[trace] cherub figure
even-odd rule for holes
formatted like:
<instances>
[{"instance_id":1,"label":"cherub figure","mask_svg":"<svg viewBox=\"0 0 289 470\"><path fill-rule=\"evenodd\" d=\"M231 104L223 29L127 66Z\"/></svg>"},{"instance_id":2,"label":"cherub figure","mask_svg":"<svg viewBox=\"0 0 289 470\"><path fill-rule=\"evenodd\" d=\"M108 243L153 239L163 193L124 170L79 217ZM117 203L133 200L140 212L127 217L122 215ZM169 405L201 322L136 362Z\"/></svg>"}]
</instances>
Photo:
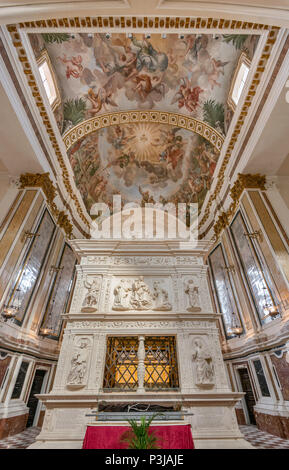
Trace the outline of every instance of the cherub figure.
<instances>
[{"instance_id":1,"label":"cherub figure","mask_svg":"<svg viewBox=\"0 0 289 470\"><path fill-rule=\"evenodd\" d=\"M66 54L63 54L63 57L58 57L58 59L62 61L63 64L66 64L66 76L69 80L70 77L76 78L80 78L83 70L82 62L82 58L80 55L76 56L74 56L71 58L67 58Z\"/></svg>"}]
</instances>

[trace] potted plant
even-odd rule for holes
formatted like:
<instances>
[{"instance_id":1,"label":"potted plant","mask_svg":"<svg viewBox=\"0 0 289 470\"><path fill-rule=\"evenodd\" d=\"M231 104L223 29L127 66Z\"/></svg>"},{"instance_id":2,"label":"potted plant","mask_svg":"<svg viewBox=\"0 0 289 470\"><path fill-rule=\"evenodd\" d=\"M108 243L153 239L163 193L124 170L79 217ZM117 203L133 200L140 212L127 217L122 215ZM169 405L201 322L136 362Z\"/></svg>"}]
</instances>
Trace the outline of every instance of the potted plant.
<instances>
[{"instance_id":1,"label":"potted plant","mask_svg":"<svg viewBox=\"0 0 289 470\"><path fill-rule=\"evenodd\" d=\"M159 413L153 415L149 418L143 417L140 418L140 423L136 420L132 419L127 421L132 428L124 432L121 438L121 442L129 444L128 449L157 449L159 448L157 444L158 438L155 433L149 429L152 422L159 414Z\"/></svg>"}]
</instances>

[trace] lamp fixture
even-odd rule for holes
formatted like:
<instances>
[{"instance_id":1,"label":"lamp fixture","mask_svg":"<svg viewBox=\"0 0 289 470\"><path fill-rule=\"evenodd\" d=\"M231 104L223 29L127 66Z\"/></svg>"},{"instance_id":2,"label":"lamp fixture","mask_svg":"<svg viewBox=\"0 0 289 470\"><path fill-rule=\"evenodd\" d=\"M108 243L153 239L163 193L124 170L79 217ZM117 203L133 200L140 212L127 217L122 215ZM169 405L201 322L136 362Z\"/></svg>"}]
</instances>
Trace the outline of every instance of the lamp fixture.
<instances>
[{"instance_id":1,"label":"lamp fixture","mask_svg":"<svg viewBox=\"0 0 289 470\"><path fill-rule=\"evenodd\" d=\"M244 236L249 237L251 239L256 239L260 241L262 241L262 235L261 230L255 230L257 231L249 232L244 232Z\"/></svg>"},{"instance_id":2,"label":"lamp fixture","mask_svg":"<svg viewBox=\"0 0 289 470\"><path fill-rule=\"evenodd\" d=\"M16 292L16 294L13 300L13 303L6 305L4 305L1 315L4 319L5 322L11 319L15 318L20 309L20 297L19 299L20 293L20 288L17 288L15 292Z\"/></svg>"},{"instance_id":3,"label":"lamp fixture","mask_svg":"<svg viewBox=\"0 0 289 470\"><path fill-rule=\"evenodd\" d=\"M45 326L42 328L41 328L39 332L41 336L46 337L53 334L54 332L54 330L52 322L52 312L54 307L55 297L54 297L50 308L49 311L47 322L45 322ZM58 268L61 269L63 268Z\"/></svg>"},{"instance_id":4,"label":"lamp fixture","mask_svg":"<svg viewBox=\"0 0 289 470\"><path fill-rule=\"evenodd\" d=\"M226 265L222 268L228 272L230 272L234 274L235 274L235 266L231 265L227 266Z\"/></svg>"},{"instance_id":5,"label":"lamp fixture","mask_svg":"<svg viewBox=\"0 0 289 470\"><path fill-rule=\"evenodd\" d=\"M53 273L61 271L63 269L63 265L62 267L54 266L56 265L51 265L49 272L49 274L53 274Z\"/></svg>"},{"instance_id":6,"label":"lamp fixture","mask_svg":"<svg viewBox=\"0 0 289 470\"><path fill-rule=\"evenodd\" d=\"M41 236L40 235L40 233L35 232L35 233L27 231L25 231L24 234L25 242L28 239L35 237Z\"/></svg>"},{"instance_id":7,"label":"lamp fixture","mask_svg":"<svg viewBox=\"0 0 289 470\"><path fill-rule=\"evenodd\" d=\"M238 321L237 321L235 312L232 312L232 316L231 325L229 329L230 332L234 335L240 337L243 332L243 328L240 324L240 322L238 325Z\"/></svg>"},{"instance_id":8,"label":"lamp fixture","mask_svg":"<svg viewBox=\"0 0 289 470\"><path fill-rule=\"evenodd\" d=\"M51 335L53 332L53 330L51 328L45 327L46 328L41 328L40 331L41 336L45 336L44 337Z\"/></svg>"},{"instance_id":9,"label":"lamp fixture","mask_svg":"<svg viewBox=\"0 0 289 470\"><path fill-rule=\"evenodd\" d=\"M272 301L271 305L268 304L267 299L265 293L266 287L263 287L264 293L264 298L265 302L264 307L264 318L266 318L271 317L273 320L279 313L278 306L274 305Z\"/></svg>"},{"instance_id":10,"label":"lamp fixture","mask_svg":"<svg viewBox=\"0 0 289 470\"><path fill-rule=\"evenodd\" d=\"M51 311L53 307L54 301L53 301L51 310L50 311L48 317L47 325L40 329L40 335L44 337L46 337L53 334L52 320Z\"/></svg>"}]
</instances>

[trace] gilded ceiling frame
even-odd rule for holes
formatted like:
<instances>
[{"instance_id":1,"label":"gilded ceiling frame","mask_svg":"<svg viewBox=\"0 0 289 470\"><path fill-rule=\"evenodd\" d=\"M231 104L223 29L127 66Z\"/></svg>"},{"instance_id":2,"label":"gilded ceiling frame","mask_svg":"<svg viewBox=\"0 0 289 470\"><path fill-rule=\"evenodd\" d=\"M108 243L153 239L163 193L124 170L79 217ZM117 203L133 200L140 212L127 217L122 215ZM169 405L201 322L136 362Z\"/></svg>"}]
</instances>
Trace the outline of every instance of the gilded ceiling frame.
<instances>
[{"instance_id":1,"label":"gilded ceiling frame","mask_svg":"<svg viewBox=\"0 0 289 470\"><path fill-rule=\"evenodd\" d=\"M145 110L139 111L131 110L133 111L115 112L102 114L84 121L70 129L62 136L67 150L69 150L77 141L90 134L101 129L115 125L137 123L146 123L144 122L167 124L172 126L176 126L197 134L203 137L216 149L218 153L221 151L224 141L224 137L213 128L204 122L183 114L151 110Z\"/></svg>"},{"instance_id":2,"label":"gilded ceiling frame","mask_svg":"<svg viewBox=\"0 0 289 470\"><path fill-rule=\"evenodd\" d=\"M203 226L209 217L211 205L220 192L224 182L225 171L247 115L255 95L267 62L270 57L271 51L276 41L280 28L276 26L233 20L207 18L153 17L115 17L111 16L105 17L99 17L71 18L62 18L23 22L6 26L16 50L29 86L54 150L62 172L63 182L68 193L74 202L78 213L85 225L89 226L89 222L84 214L78 198L72 189L69 177L69 173L64 160L40 93L21 39L19 31L29 29L42 29L50 31L60 28L64 29L71 28L115 28L115 32L129 28L140 29L153 28L157 32L167 28L176 31L180 29L197 29L210 31L215 29L227 31L241 31L254 33L267 31L267 39L259 60L247 94L231 137L217 177L217 184L206 205L202 219L199 223L199 227Z\"/></svg>"}]
</instances>

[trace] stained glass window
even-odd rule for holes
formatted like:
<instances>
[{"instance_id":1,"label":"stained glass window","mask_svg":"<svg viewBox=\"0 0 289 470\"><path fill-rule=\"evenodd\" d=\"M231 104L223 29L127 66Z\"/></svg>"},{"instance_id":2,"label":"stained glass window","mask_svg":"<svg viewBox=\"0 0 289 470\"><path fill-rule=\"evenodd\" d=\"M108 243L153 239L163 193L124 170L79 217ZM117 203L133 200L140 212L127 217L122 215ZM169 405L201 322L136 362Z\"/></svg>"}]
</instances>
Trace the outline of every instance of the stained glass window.
<instances>
[{"instance_id":1,"label":"stained glass window","mask_svg":"<svg viewBox=\"0 0 289 470\"><path fill-rule=\"evenodd\" d=\"M269 305L276 304L275 297L272 287L272 282L268 272L264 264L261 266L261 261L251 238L247 235L249 231L240 212L239 211L230 227L233 238L245 277L257 311L261 323L267 323L272 320L270 316L266 316L265 308Z\"/></svg>"},{"instance_id":2,"label":"stained glass window","mask_svg":"<svg viewBox=\"0 0 289 470\"><path fill-rule=\"evenodd\" d=\"M222 319L227 338L233 337L231 329L234 326L243 326L241 321L234 291L234 287L231 273L226 270L227 264L225 260L223 249L220 243L209 256L209 262L218 303L220 311L222 314Z\"/></svg>"},{"instance_id":3,"label":"stained glass window","mask_svg":"<svg viewBox=\"0 0 289 470\"><path fill-rule=\"evenodd\" d=\"M15 273L15 279L9 292L7 304L14 303L16 298L19 309L16 318L14 319L15 323L21 325L22 323L38 279L50 245L55 229L55 225L48 211L46 209L35 231L36 235L30 238L28 244L25 256L18 272Z\"/></svg>"}]
</instances>

